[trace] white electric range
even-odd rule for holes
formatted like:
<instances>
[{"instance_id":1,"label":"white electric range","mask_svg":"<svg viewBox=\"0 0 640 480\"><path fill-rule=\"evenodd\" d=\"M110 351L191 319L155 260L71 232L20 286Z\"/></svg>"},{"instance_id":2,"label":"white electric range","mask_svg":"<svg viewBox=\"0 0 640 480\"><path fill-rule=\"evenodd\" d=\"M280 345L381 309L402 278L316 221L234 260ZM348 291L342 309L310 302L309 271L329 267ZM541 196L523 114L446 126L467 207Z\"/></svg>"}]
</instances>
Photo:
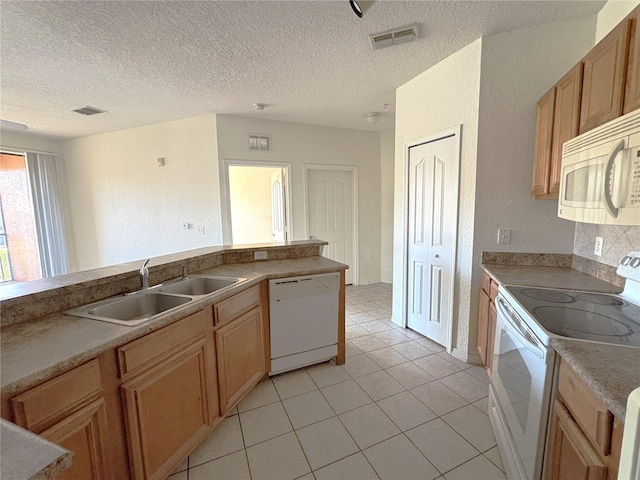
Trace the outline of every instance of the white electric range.
<instances>
[{"instance_id":1,"label":"white electric range","mask_svg":"<svg viewBox=\"0 0 640 480\"><path fill-rule=\"evenodd\" d=\"M489 415L509 479L537 480L541 478L556 359L556 353L550 345L551 338L569 338L582 341L612 344L640 349L640 252L631 252L620 261L617 273L626 279L624 292L618 295L592 292L517 286L501 286L496 302L498 313L489 400Z\"/></svg>"}]
</instances>

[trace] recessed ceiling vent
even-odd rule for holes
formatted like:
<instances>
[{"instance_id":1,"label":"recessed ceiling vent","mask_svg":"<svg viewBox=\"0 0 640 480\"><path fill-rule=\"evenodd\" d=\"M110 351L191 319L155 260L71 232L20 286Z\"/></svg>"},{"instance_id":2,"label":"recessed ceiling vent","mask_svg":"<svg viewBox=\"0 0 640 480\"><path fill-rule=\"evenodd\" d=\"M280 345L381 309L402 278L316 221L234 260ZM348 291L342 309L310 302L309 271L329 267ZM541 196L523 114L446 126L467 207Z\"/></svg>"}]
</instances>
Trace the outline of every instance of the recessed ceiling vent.
<instances>
[{"instance_id":1,"label":"recessed ceiling vent","mask_svg":"<svg viewBox=\"0 0 640 480\"><path fill-rule=\"evenodd\" d=\"M98 109L94 107L89 106L85 106L85 107L73 110L75 112L88 116L97 114L102 113L106 113L106 111Z\"/></svg>"},{"instance_id":2,"label":"recessed ceiling vent","mask_svg":"<svg viewBox=\"0 0 640 480\"><path fill-rule=\"evenodd\" d=\"M408 26L380 33L369 35L370 40L373 50L378 49L402 43L413 41L417 38L417 25Z\"/></svg>"}]
</instances>

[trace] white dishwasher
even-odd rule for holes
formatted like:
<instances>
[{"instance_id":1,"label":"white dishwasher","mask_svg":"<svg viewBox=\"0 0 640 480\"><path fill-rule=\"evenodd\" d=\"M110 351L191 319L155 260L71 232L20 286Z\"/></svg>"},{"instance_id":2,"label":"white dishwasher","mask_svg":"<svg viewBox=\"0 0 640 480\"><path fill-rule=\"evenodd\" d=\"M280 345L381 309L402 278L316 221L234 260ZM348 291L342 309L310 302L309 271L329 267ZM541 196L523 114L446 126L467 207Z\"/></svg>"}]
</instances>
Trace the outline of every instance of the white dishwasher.
<instances>
[{"instance_id":1,"label":"white dishwasher","mask_svg":"<svg viewBox=\"0 0 640 480\"><path fill-rule=\"evenodd\" d=\"M338 329L338 310L340 281L338 273L333 273L269 280L270 320L271 363L270 375L273 375L328 360L337 355Z\"/></svg>"}]
</instances>

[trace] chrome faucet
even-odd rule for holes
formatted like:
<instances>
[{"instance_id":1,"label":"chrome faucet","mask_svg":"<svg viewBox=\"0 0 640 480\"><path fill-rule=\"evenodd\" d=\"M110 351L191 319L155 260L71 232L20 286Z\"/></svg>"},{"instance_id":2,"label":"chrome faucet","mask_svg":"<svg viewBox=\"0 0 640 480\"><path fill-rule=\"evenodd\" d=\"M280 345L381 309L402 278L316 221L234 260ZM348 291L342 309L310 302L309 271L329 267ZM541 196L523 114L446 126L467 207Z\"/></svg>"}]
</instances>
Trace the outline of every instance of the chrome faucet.
<instances>
[{"instance_id":1,"label":"chrome faucet","mask_svg":"<svg viewBox=\"0 0 640 480\"><path fill-rule=\"evenodd\" d=\"M144 262L142 267L139 272L141 277L142 285L142 289L150 288L149 287L149 271L147 267L147 263L148 264L150 259L146 259Z\"/></svg>"},{"instance_id":2,"label":"chrome faucet","mask_svg":"<svg viewBox=\"0 0 640 480\"><path fill-rule=\"evenodd\" d=\"M188 277L187 272L187 267L185 262L182 266L182 279L186 279Z\"/></svg>"}]
</instances>

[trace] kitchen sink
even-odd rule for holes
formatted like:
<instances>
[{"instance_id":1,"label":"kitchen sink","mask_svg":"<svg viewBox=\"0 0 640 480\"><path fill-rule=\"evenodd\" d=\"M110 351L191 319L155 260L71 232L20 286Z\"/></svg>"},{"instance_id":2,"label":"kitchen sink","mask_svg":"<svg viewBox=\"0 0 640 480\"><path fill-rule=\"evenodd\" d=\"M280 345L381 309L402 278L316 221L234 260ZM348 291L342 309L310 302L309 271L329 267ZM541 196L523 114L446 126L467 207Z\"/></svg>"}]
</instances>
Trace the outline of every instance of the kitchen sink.
<instances>
[{"instance_id":1,"label":"kitchen sink","mask_svg":"<svg viewBox=\"0 0 640 480\"><path fill-rule=\"evenodd\" d=\"M195 275L185 278L172 281L162 285L157 292L172 294L192 296L201 296L210 294L231 286L245 280L241 278L201 275Z\"/></svg>"},{"instance_id":2,"label":"kitchen sink","mask_svg":"<svg viewBox=\"0 0 640 480\"><path fill-rule=\"evenodd\" d=\"M134 326L148 321L160 314L184 305L192 301L191 297L170 295L159 293L142 291L131 295L111 298L66 311L65 313L86 318L124 325Z\"/></svg>"},{"instance_id":3,"label":"kitchen sink","mask_svg":"<svg viewBox=\"0 0 640 480\"><path fill-rule=\"evenodd\" d=\"M80 317L123 325L134 326L150 321L160 315L187 304L197 298L201 298L237 284L246 279L242 278L227 277L207 275L194 275L189 277L172 280L164 284L129 294L110 298L68 310L64 313Z\"/></svg>"}]
</instances>

